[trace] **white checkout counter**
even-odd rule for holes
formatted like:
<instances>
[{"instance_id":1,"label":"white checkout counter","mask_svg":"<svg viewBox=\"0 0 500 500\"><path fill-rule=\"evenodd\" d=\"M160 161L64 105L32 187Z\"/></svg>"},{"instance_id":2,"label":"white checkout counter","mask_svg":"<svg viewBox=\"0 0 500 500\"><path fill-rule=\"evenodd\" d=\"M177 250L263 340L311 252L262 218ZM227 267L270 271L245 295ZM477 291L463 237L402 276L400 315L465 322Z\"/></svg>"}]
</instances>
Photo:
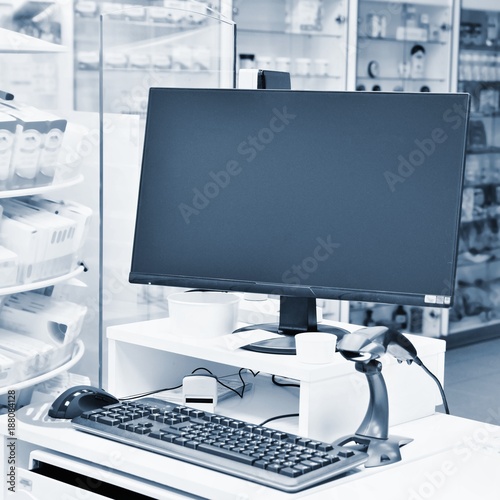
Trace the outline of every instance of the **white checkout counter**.
<instances>
[{"instance_id":1,"label":"white checkout counter","mask_svg":"<svg viewBox=\"0 0 500 500\"><path fill-rule=\"evenodd\" d=\"M416 365L400 364L384 355L381 359L389 396L391 434L408 437L413 440L401 449L402 460L394 464L371 468L361 467L319 486L291 494L74 430L69 422L47 418L48 404L22 408L10 426L7 414L0 418L0 430L3 440L0 462L3 498L10 498L9 461L14 460L16 499L52 500L56 498L95 499L107 498L100 488L106 484L119 486L129 492L118 498L133 498L131 491L156 499L205 498L217 500L284 499L298 498L352 500L371 498L377 500L468 499L497 500L500 496L500 427L435 412L441 401L436 384ZM275 415L298 411L299 418L273 421L267 425L316 439L330 441L354 432L360 424L368 404L368 389L364 377L355 371L354 364L338 356L327 365L308 365L300 363L294 357L257 353L235 348L234 339L221 337L204 341L182 338L169 333L168 319L164 319L109 327L108 391L118 397L174 385L193 369L202 366L209 368L219 375L236 372L241 366L261 373L251 380L253 387L242 399L231 398L217 405L216 412L256 423ZM443 379L445 343L441 340L411 336L420 358L438 378ZM300 381L300 389L277 387L271 383L269 373ZM37 464L45 464L51 473L43 476L35 471ZM76 485L63 482L65 477L79 474ZM360 327L338 323L341 327L351 331Z\"/></svg>"}]
</instances>

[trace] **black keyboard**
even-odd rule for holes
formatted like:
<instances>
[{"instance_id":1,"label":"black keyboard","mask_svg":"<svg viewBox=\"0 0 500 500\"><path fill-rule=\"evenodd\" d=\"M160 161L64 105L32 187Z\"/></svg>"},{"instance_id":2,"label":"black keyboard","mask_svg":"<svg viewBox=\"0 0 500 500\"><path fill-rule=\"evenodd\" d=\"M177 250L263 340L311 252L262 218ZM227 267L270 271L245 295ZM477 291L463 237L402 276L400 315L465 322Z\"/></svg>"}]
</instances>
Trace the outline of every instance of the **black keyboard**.
<instances>
[{"instance_id":1,"label":"black keyboard","mask_svg":"<svg viewBox=\"0 0 500 500\"><path fill-rule=\"evenodd\" d=\"M287 492L295 492L321 483L363 464L368 457L365 453L298 436L261 426L153 398L144 398L130 402L122 402L86 412L71 421L76 429L235 476Z\"/></svg>"}]
</instances>

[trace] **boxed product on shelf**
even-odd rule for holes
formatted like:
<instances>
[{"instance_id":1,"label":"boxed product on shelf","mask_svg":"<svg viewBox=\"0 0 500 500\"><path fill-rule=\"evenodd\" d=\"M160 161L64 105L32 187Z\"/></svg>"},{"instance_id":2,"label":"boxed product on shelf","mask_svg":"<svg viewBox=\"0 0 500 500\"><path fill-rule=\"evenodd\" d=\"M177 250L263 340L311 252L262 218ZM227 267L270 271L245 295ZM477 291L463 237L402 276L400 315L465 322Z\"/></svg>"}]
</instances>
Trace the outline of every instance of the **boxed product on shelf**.
<instances>
[{"instance_id":1,"label":"boxed product on shelf","mask_svg":"<svg viewBox=\"0 0 500 500\"><path fill-rule=\"evenodd\" d=\"M131 5L124 8L124 15L125 19L132 21L142 21L146 20L147 14L146 7L142 5Z\"/></svg>"},{"instance_id":2,"label":"boxed product on shelf","mask_svg":"<svg viewBox=\"0 0 500 500\"><path fill-rule=\"evenodd\" d=\"M124 19L124 13L123 11L125 4L116 2L111 2L102 2L100 9L101 14L105 14L111 19L115 19L119 20Z\"/></svg>"},{"instance_id":3,"label":"boxed product on shelf","mask_svg":"<svg viewBox=\"0 0 500 500\"><path fill-rule=\"evenodd\" d=\"M68 360L71 356L73 348L72 344L57 346L53 346L35 338L0 328L0 387L10 386L17 383L40 375L56 368Z\"/></svg>"},{"instance_id":4,"label":"boxed product on shelf","mask_svg":"<svg viewBox=\"0 0 500 500\"><path fill-rule=\"evenodd\" d=\"M148 9L148 18L150 21L157 22L167 22L169 19L169 13L167 8L162 6L149 6Z\"/></svg>"},{"instance_id":5,"label":"boxed product on shelf","mask_svg":"<svg viewBox=\"0 0 500 500\"><path fill-rule=\"evenodd\" d=\"M99 51L78 51L76 56L78 68L84 70L99 70Z\"/></svg>"},{"instance_id":6,"label":"boxed product on shelf","mask_svg":"<svg viewBox=\"0 0 500 500\"><path fill-rule=\"evenodd\" d=\"M28 203L51 213L73 220L76 224L76 228L73 240L74 244L73 250L77 259L80 255L79 254L87 238L90 226L92 214L92 209L78 202L65 200L55 200L38 196L33 196L27 200Z\"/></svg>"},{"instance_id":7,"label":"boxed product on shelf","mask_svg":"<svg viewBox=\"0 0 500 500\"><path fill-rule=\"evenodd\" d=\"M65 300L57 300L36 292L24 292L8 296L0 312L0 327L35 338L53 346L65 345L71 343L79 336L87 310L87 307Z\"/></svg>"},{"instance_id":8,"label":"boxed product on shelf","mask_svg":"<svg viewBox=\"0 0 500 500\"><path fill-rule=\"evenodd\" d=\"M425 28L404 26L398 26L396 30L396 39L398 40L417 41L424 42L428 40L428 32Z\"/></svg>"},{"instance_id":9,"label":"boxed product on shelf","mask_svg":"<svg viewBox=\"0 0 500 500\"><path fill-rule=\"evenodd\" d=\"M8 286L15 285L17 281L18 267L18 257L16 253L0 245L0 282L2 287L6 287Z\"/></svg>"},{"instance_id":10,"label":"boxed product on shelf","mask_svg":"<svg viewBox=\"0 0 500 500\"><path fill-rule=\"evenodd\" d=\"M75 2L74 9L76 14L82 17L97 17L99 13L98 7L97 6L97 2L92 0L79 0Z\"/></svg>"},{"instance_id":11,"label":"boxed product on shelf","mask_svg":"<svg viewBox=\"0 0 500 500\"><path fill-rule=\"evenodd\" d=\"M104 63L105 67L110 68L127 68L129 59L127 54L122 52L110 52L104 55Z\"/></svg>"},{"instance_id":12,"label":"boxed product on shelf","mask_svg":"<svg viewBox=\"0 0 500 500\"><path fill-rule=\"evenodd\" d=\"M8 217L3 216L1 223L0 243L4 246L18 255L18 270L16 283L23 283L25 280L25 275L30 274L28 270L29 266L35 261L37 252L39 235L37 233L36 229L32 226ZM27 282L32 281L26 279Z\"/></svg>"},{"instance_id":13,"label":"boxed product on shelf","mask_svg":"<svg viewBox=\"0 0 500 500\"><path fill-rule=\"evenodd\" d=\"M149 54L142 53L138 53L136 54L130 54L129 59L129 63L131 68L148 68L151 64L151 59L149 55Z\"/></svg>"},{"instance_id":14,"label":"boxed product on shelf","mask_svg":"<svg viewBox=\"0 0 500 500\"><path fill-rule=\"evenodd\" d=\"M323 27L323 4L322 0L309 0L305 1L301 0L288 0L286 4L286 11L285 22L287 25L287 31L291 33L296 33L312 31L322 31Z\"/></svg>"},{"instance_id":15,"label":"boxed product on shelf","mask_svg":"<svg viewBox=\"0 0 500 500\"><path fill-rule=\"evenodd\" d=\"M16 119L16 128L15 143L11 168L13 174L11 182L13 188L32 186L38 184L50 184L53 179L67 124L67 120L29 105L12 101L3 101L0 110Z\"/></svg>"},{"instance_id":16,"label":"boxed product on shelf","mask_svg":"<svg viewBox=\"0 0 500 500\"><path fill-rule=\"evenodd\" d=\"M15 118L7 114L0 111L0 187L6 186L6 184L10 179L12 175L11 162L14 150L14 144L17 122Z\"/></svg>"},{"instance_id":17,"label":"boxed product on shelf","mask_svg":"<svg viewBox=\"0 0 500 500\"><path fill-rule=\"evenodd\" d=\"M45 123L37 117L29 116L22 112L18 112L2 103L1 110L10 115L16 119L16 129L14 150L11 160L11 169L12 173L9 187L14 188L32 186L35 184L35 179L39 171L39 163L41 152L43 137L42 137L46 130Z\"/></svg>"},{"instance_id":18,"label":"boxed product on shelf","mask_svg":"<svg viewBox=\"0 0 500 500\"><path fill-rule=\"evenodd\" d=\"M4 212L1 225L0 244L18 254L19 259L18 282L23 283L30 283L35 281L65 274L71 270L74 263L74 255L76 227L76 222L63 216L53 214L20 200L9 200L2 201Z\"/></svg>"},{"instance_id":19,"label":"boxed product on shelf","mask_svg":"<svg viewBox=\"0 0 500 500\"><path fill-rule=\"evenodd\" d=\"M97 147L97 141L90 137L91 132L89 128L71 121L67 125L63 140L63 142L59 156L59 162L54 175L53 184L63 184L68 181L77 179L81 169L85 157L91 154L92 149Z\"/></svg>"},{"instance_id":20,"label":"boxed product on shelf","mask_svg":"<svg viewBox=\"0 0 500 500\"><path fill-rule=\"evenodd\" d=\"M0 328L0 353L7 357L10 357L18 361L17 377L28 378L35 376L48 367L49 363L50 353L52 350L51 346L40 340L31 338L28 336Z\"/></svg>"}]
</instances>

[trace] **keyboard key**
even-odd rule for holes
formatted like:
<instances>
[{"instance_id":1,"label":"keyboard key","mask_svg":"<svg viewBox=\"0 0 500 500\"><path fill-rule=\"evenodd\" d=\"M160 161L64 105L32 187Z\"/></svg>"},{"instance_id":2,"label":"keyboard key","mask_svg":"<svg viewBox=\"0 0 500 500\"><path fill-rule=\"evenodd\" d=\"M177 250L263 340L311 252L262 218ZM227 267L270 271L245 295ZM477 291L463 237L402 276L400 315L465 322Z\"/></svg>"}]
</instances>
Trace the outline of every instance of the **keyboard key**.
<instances>
[{"instance_id":1,"label":"keyboard key","mask_svg":"<svg viewBox=\"0 0 500 500\"><path fill-rule=\"evenodd\" d=\"M138 434L147 434L151 432L151 429L146 427L137 427L134 432Z\"/></svg>"},{"instance_id":2,"label":"keyboard key","mask_svg":"<svg viewBox=\"0 0 500 500\"><path fill-rule=\"evenodd\" d=\"M226 449L216 447L203 443L198 446L198 450L215 455L237 461L238 462L245 463L249 465L253 464L255 460L250 456L242 455Z\"/></svg>"},{"instance_id":3,"label":"keyboard key","mask_svg":"<svg viewBox=\"0 0 500 500\"><path fill-rule=\"evenodd\" d=\"M268 470L278 473L283 468L280 464L276 463L271 463L265 468Z\"/></svg>"},{"instance_id":4,"label":"keyboard key","mask_svg":"<svg viewBox=\"0 0 500 500\"><path fill-rule=\"evenodd\" d=\"M342 450L338 452L338 456L345 458L346 458L354 456L354 451L348 450Z\"/></svg>"},{"instance_id":5,"label":"keyboard key","mask_svg":"<svg viewBox=\"0 0 500 500\"><path fill-rule=\"evenodd\" d=\"M300 476L302 473L302 471L292 467L283 467L279 472L280 474L285 475L289 477L293 477L294 478Z\"/></svg>"}]
</instances>

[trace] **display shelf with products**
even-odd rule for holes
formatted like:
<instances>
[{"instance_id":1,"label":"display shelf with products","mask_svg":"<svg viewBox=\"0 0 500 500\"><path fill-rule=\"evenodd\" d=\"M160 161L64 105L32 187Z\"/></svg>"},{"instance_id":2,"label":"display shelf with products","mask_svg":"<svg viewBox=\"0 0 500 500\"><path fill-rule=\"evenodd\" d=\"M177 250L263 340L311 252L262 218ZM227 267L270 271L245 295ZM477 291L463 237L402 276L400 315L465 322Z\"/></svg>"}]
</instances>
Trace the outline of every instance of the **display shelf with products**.
<instances>
[{"instance_id":1,"label":"display shelf with products","mask_svg":"<svg viewBox=\"0 0 500 500\"><path fill-rule=\"evenodd\" d=\"M436 2L417 0L411 3L374 0L360 0L358 10L358 30L356 48L357 52L356 73L356 89L370 91L446 92L451 90L453 33L453 0L443 0Z\"/></svg>"},{"instance_id":2,"label":"display shelf with products","mask_svg":"<svg viewBox=\"0 0 500 500\"><path fill-rule=\"evenodd\" d=\"M458 90L471 93L471 112L466 160L465 185L463 195L458 267L457 272L457 299L454 306L450 311L450 322L449 333L459 341L480 340L498 335L497 331L500 324L500 53L499 33L500 8L489 1L475 2L464 2L461 7L458 78Z\"/></svg>"},{"instance_id":3,"label":"display shelf with products","mask_svg":"<svg viewBox=\"0 0 500 500\"><path fill-rule=\"evenodd\" d=\"M15 197L30 190L0 191L0 211L2 215L0 226L1 281L0 294L0 411L5 405L4 397L7 391L20 391L17 404L29 404L29 392L37 383L47 380L61 371L63 367L73 366L83 355L84 345L78 338L88 308L69 301L63 301L53 296L54 286L69 282L87 270L81 259L81 252L88 226L90 214L86 207L66 201L53 200L45 197L44 188L50 191L52 185L35 188L36 194Z\"/></svg>"},{"instance_id":4,"label":"display shelf with products","mask_svg":"<svg viewBox=\"0 0 500 500\"><path fill-rule=\"evenodd\" d=\"M457 2L453 0L416 0L412 2L391 2L380 0L359 0L357 16L355 87L357 91L416 92L449 92L455 89L454 75L457 70L453 60L459 33L454 25L458 12ZM408 332L429 337L449 338L449 310L439 308L373 303L351 302L341 319L369 326L376 325L386 325Z\"/></svg>"},{"instance_id":5,"label":"display shelf with products","mask_svg":"<svg viewBox=\"0 0 500 500\"><path fill-rule=\"evenodd\" d=\"M6 1L0 4L0 43L3 55L0 61L0 72L2 76L2 86L15 89L17 98L45 109L61 109L71 106L73 85L72 78L70 39L69 31L73 28L66 18L66 9L63 3L52 0L44 1L26 1ZM6 58L7 53L13 54Z\"/></svg>"},{"instance_id":6,"label":"display shelf with products","mask_svg":"<svg viewBox=\"0 0 500 500\"><path fill-rule=\"evenodd\" d=\"M234 80L232 59L226 60L222 55L221 44L234 43L234 24L228 20L225 25L232 28L228 31L220 29L221 14L210 8L209 4L190 0L138 4L85 2L75 1L75 109L98 111L98 99L100 54L99 41L101 22L103 25L103 68L106 72L109 93L116 89L116 95L105 100L109 112L144 114L147 101L147 89L151 86L217 87L224 86L233 86ZM124 90L122 82L126 78L134 90L133 94Z\"/></svg>"},{"instance_id":7,"label":"display shelf with products","mask_svg":"<svg viewBox=\"0 0 500 500\"><path fill-rule=\"evenodd\" d=\"M240 68L253 68L285 71L291 74L292 88L297 89L328 90L345 90L347 83L348 41L348 12L349 6L347 0L280 0L271 2L243 0L233 0L233 18L237 24L238 32L238 59Z\"/></svg>"},{"instance_id":8,"label":"display shelf with products","mask_svg":"<svg viewBox=\"0 0 500 500\"><path fill-rule=\"evenodd\" d=\"M0 102L0 132L2 147L0 158L0 412L11 406L7 401L9 394L16 394L16 407L28 404L35 385L52 378L62 371L74 366L83 355L83 343L78 339L87 310L85 306L61 299L59 289L71 283L84 285L75 278L88 269L82 262L84 244L93 212L83 204L58 198L67 189L83 181L77 151L83 130L58 114L25 103L4 88ZM27 44L24 50L35 57L39 50L47 54L47 43L10 31L5 38L10 41L21 38ZM0 57L11 57L10 44Z\"/></svg>"}]
</instances>

